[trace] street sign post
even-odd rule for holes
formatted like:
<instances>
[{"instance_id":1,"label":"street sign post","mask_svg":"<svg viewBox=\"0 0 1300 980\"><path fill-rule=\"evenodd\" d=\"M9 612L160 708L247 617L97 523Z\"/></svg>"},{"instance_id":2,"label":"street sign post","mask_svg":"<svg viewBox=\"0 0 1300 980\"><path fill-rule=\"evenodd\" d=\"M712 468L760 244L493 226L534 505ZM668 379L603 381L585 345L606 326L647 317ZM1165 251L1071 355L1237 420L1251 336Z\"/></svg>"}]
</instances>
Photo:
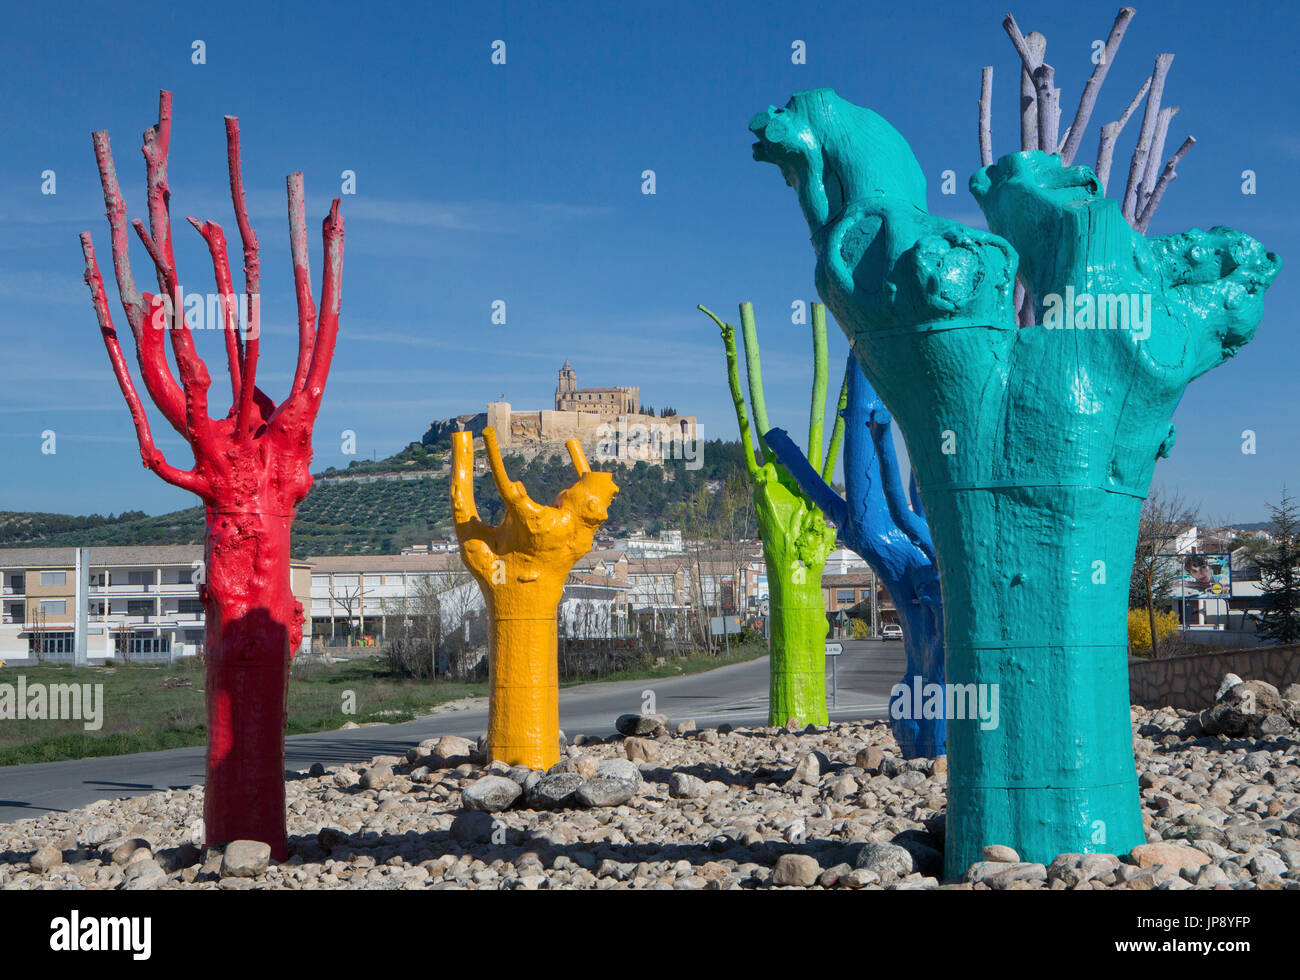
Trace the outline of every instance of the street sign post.
<instances>
[{"instance_id":1,"label":"street sign post","mask_svg":"<svg viewBox=\"0 0 1300 980\"><path fill-rule=\"evenodd\" d=\"M842 655L843 649L842 644L835 642L827 642L825 645L825 655L831 659L832 671L832 706L837 706L837 667L838 657Z\"/></svg>"}]
</instances>

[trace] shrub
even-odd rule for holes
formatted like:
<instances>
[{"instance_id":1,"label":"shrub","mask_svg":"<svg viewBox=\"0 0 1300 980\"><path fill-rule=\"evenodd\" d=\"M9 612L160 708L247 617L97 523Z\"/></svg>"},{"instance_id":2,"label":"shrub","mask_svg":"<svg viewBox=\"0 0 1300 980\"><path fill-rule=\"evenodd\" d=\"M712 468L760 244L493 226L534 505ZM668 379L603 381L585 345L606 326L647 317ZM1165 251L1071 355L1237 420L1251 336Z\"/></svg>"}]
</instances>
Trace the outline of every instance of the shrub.
<instances>
[{"instance_id":1,"label":"shrub","mask_svg":"<svg viewBox=\"0 0 1300 980\"><path fill-rule=\"evenodd\" d=\"M1127 622L1130 649L1136 654L1144 653L1149 656L1152 648L1150 618L1146 609L1130 609ZM1171 610L1155 613L1155 621L1157 640L1163 644L1166 638L1178 629L1179 623L1177 615Z\"/></svg>"}]
</instances>

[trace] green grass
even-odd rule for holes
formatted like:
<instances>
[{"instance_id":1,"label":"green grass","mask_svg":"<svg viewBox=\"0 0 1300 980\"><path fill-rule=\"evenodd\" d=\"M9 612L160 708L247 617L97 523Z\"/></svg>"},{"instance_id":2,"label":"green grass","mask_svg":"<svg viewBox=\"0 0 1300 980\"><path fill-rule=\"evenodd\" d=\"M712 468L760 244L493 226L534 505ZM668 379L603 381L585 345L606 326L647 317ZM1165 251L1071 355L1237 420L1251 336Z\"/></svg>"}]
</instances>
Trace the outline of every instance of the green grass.
<instances>
[{"instance_id":1,"label":"green grass","mask_svg":"<svg viewBox=\"0 0 1300 980\"><path fill-rule=\"evenodd\" d=\"M732 642L729 655L724 649L715 655L704 651L696 651L682 657L667 658L663 665L619 670L591 679L562 680L560 686L567 687L590 683L601 683L630 680L660 679L695 674L734 664L751 661L769 653L766 639L759 637L742 643Z\"/></svg>"},{"instance_id":2,"label":"green grass","mask_svg":"<svg viewBox=\"0 0 1300 980\"><path fill-rule=\"evenodd\" d=\"M117 755L203 745L207 736L203 669L195 662L174 667L135 665L72 668L64 665L10 665L0 668L0 684L16 685L19 674L32 684L103 684L102 728L89 733L78 720L0 719L0 767L14 765ZM401 723L428 713L436 705L461 698L487 696L487 682L419 681L393 677L381 656L335 664L297 663L290 670L287 735L339 729L345 722ZM694 674L733 664L750 661L767 654L767 643L760 638L732 644L730 654L699 652L667 660L663 665L614 672L597 678L562 681L564 688L589 683L666 678ZM355 694L355 714L343 714L345 691Z\"/></svg>"},{"instance_id":3,"label":"green grass","mask_svg":"<svg viewBox=\"0 0 1300 980\"><path fill-rule=\"evenodd\" d=\"M79 720L0 719L0 766L115 755L203 745L207 737L203 670L190 666L174 667L127 665L114 668L82 667L74 675L70 666L12 665L0 669L0 684L16 684L21 673L29 684L103 684L102 728L88 732ZM412 719L449 700L487 694L486 683L416 681L391 677L381 661L366 659L331 665L303 664L292 667L289 690L287 734L337 729L347 721L396 723ZM350 690L355 696L355 714L343 714L344 694Z\"/></svg>"}]
</instances>

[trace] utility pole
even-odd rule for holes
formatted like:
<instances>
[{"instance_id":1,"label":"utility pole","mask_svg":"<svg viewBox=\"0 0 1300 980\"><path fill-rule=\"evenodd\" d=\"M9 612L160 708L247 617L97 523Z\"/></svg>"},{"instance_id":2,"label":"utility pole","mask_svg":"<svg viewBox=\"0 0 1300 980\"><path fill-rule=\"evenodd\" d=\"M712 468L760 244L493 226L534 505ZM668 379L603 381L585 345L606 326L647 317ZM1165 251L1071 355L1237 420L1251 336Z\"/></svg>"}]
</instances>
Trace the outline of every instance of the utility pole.
<instances>
[{"instance_id":1,"label":"utility pole","mask_svg":"<svg viewBox=\"0 0 1300 980\"><path fill-rule=\"evenodd\" d=\"M872 638L877 637L879 633L877 596L877 585L875 571L871 568L871 600L872 622Z\"/></svg>"},{"instance_id":2,"label":"utility pole","mask_svg":"<svg viewBox=\"0 0 1300 980\"><path fill-rule=\"evenodd\" d=\"M73 667L88 665L87 634L89 571L90 553L88 548L75 548L74 594L75 609L74 620L74 644Z\"/></svg>"}]
</instances>

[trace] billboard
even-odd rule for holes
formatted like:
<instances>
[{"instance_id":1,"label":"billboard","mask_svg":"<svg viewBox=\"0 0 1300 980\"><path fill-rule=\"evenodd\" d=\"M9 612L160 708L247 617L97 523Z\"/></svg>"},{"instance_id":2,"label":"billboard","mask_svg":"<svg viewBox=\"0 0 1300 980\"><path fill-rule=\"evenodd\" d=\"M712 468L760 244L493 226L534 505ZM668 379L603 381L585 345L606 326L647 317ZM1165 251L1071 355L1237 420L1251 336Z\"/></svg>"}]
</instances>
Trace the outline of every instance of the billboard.
<instances>
[{"instance_id":1,"label":"billboard","mask_svg":"<svg viewBox=\"0 0 1300 980\"><path fill-rule=\"evenodd\" d=\"M1231 559L1230 554L1215 554L1193 553L1161 555L1161 559L1168 563L1171 598L1230 598L1232 594Z\"/></svg>"}]
</instances>

